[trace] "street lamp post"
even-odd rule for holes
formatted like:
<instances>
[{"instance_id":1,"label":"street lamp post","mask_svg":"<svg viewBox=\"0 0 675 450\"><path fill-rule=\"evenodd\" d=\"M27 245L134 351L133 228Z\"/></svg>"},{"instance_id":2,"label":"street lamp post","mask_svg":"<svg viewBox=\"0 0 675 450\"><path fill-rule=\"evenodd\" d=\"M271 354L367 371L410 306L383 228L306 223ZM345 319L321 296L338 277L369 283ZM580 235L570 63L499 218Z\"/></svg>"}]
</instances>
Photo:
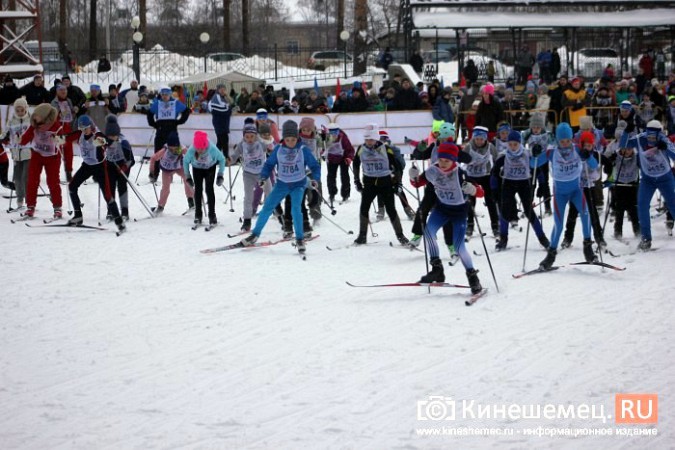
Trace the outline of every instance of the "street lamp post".
<instances>
[{"instance_id":1,"label":"street lamp post","mask_svg":"<svg viewBox=\"0 0 675 450\"><path fill-rule=\"evenodd\" d=\"M343 57L344 59L344 74L345 80L347 77L347 42L350 36L350 33L346 30L342 30L344 31L341 31L339 36L342 41L343 41L344 53Z\"/></svg>"},{"instance_id":2,"label":"street lamp post","mask_svg":"<svg viewBox=\"0 0 675 450\"><path fill-rule=\"evenodd\" d=\"M140 82L140 44L143 40L143 34L137 29L140 25L140 19L138 16L134 16L131 21L131 26L134 31L132 35L133 45L133 58L132 65L136 80Z\"/></svg>"},{"instance_id":3,"label":"street lamp post","mask_svg":"<svg viewBox=\"0 0 675 450\"><path fill-rule=\"evenodd\" d=\"M206 74L207 70L207 49L208 51L206 44L210 41L210 37L209 33L205 32L204 32L200 34L199 38L202 43L204 47L204 71Z\"/></svg>"}]
</instances>

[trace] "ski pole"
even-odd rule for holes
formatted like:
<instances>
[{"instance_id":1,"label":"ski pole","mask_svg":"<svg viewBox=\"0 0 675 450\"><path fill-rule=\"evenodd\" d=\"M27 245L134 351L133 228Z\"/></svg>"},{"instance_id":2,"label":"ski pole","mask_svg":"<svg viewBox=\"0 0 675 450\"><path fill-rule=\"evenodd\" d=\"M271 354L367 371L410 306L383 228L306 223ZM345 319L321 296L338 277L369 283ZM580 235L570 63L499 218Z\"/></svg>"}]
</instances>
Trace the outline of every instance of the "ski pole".
<instances>
[{"instance_id":1,"label":"ski pole","mask_svg":"<svg viewBox=\"0 0 675 450\"><path fill-rule=\"evenodd\" d=\"M375 234L372 224L369 219L369 226L371 231L371 235L374 239L375 238L379 236L376 232Z\"/></svg>"},{"instance_id":2,"label":"ski pole","mask_svg":"<svg viewBox=\"0 0 675 450\"><path fill-rule=\"evenodd\" d=\"M335 222L325 215L323 213L319 212L322 218L326 220L345 233L349 235L353 235L355 233L351 230L347 231Z\"/></svg>"},{"instance_id":3,"label":"ski pole","mask_svg":"<svg viewBox=\"0 0 675 450\"><path fill-rule=\"evenodd\" d=\"M99 186L98 193L98 225L100 226L102 225L101 220L101 190Z\"/></svg>"},{"instance_id":4,"label":"ski pole","mask_svg":"<svg viewBox=\"0 0 675 450\"><path fill-rule=\"evenodd\" d=\"M149 139L147 146L146 144L146 149L139 165L139 169L137 173L136 178L134 182L138 185L138 180L142 167L147 159L149 159L147 155L150 147L150 143L151 143L155 135L156 131L154 128L152 134L151 132L150 141Z\"/></svg>"},{"instance_id":5,"label":"ski pole","mask_svg":"<svg viewBox=\"0 0 675 450\"><path fill-rule=\"evenodd\" d=\"M608 205L605 212L605 216L602 228L602 232L604 237L604 232L608 219L610 212L610 208L611 204L610 199L610 194L614 199L614 189L616 189L616 183L618 183L620 175L624 160L624 158L622 157L618 168L617 175L615 179L614 186L610 186L608 193Z\"/></svg>"},{"instance_id":6,"label":"ski pole","mask_svg":"<svg viewBox=\"0 0 675 450\"><path fill-rule=\"evenodd\" d=\"M13 197L14 189L10 189L9 204L7 212L11 212L12 208L12 201Z\"/></svg>"},{"instance_id":7,"label":"ski pole","mask_svg":"<svg viewBox=\"0 0 675 450\"><path fill-rule=\"evenodd\" d=\"M523 261L522 272L525 272L526 258L528 247L529 235L530 229L533 225L531 220L531 216L534 215L534 211L531 209L528 211L532 214L525 214L528 221L528 226L526 232L525 246L524 250ZM533 175L530 188L530 201L533 197L535 192L535 185L534 185L536 178L538 166L538 161L535 157L535 166L533 171ZM523 202L523 211L525 208Z\"/></svg>"},{"instance_id":8,"label":"ski pole","mask_svg":"<svg viewBox=\"0 0 675 450\"><path fill-rule=\"evenodd\" d=\"M156 198L157 203L159 206L159 200L157 191L156 186L156 182L152 182L152 183L154 194Z\"/></svg>"},{"instance_id":9,"label":"ski pole","mask_svg":"<svg viewBox=\"0 0 675 450\"><path fill-rule=\"evenodd\" d=\"M325 199L319 190L317 189L312 188L312 190L314 190L319 197L323 203L327 205L331 211L331 215L333 215L333 216L337 214L337 212L331 204L326 200Z\"/></svg>"},{"instance_id":10,"label":"ski pole","mask_svg":"<svg viewBox=\"0 0 675 450\"><path fill-rule=\"evenodd\" d=\"M484 237L478 220L476 219L475 210L474 211L474 222L477 226L486 257L497 291L499 294L499 289L498 285L491 262L488 251L486 246ZM470 202L466 202L472 210L473 208ZM529 231L529 226L528 229Z\"/></svg>"},{"instance_id":11,"label":"ski pole","mask_svg":"<svg viewBox=\"0 0 675 450\"><path fill-rule=\"evenodd\" d=\"M586 187L583 192L584 196L587 190L588 194L588 198L586 199L587 203L588 215L588 219L590 223L591 231L593 231L593 228L591 216L591 209L589 208L594 208L594 203L592 197L593 193L591 192L592 187ZM588 167L586 163L584 163L584 168L586 175L586 182L591 186L593 184L590 180ZM603 263L602 251L598 243L597 251L601 263ZM597 216L597 209L595 213ZM604 266L602 270L604 273Z\"/></svg>"},{"instance_id":12,"label":"ski pole","mask_svg":"<svg viewBox=\"0 0 675 450\"><path fill-rule=\"evenodd\" d=\"M419 187L417 186L415 187L416 191L415 196L418 203L418 208L416 212L417 217L421 224L422 232L423 245L424 249L425 261L426 272L429 273L429 262L427 246L426 233L425 234L426 227L426 223L422 219L422 206L419 193ZM414 162L412 164L413 168L417 169L417 168ZM428 287L428 293L430 293L430 287ZM418 177L415 181L417 182Z\"/></svg>"},{"instance_id":13,"label":"ski pole","mask_svg":"<svg viewBox=\"0 0 675 450\"><path fill-rule=\"evenodd\" d=\"M228 200L236 200L236 198L233 194L232 186L236 181L241 169L241 164L238 168L233 180L231 180L230 189L229 193L224 202L226 205L228 202ZM233 212L233 208L232 211L230 212Z\"/></svg>"},{"instance_id":14,"label":"ski pole","mask_svg":"<svg viewBox=\"0 0 675 450\"><path fill-rule=\"evenodd\" d=\"M156 217L146 200L142 197L140 193L133 182L132 184L126 174L122 171L116 163L113 163L118 171L127 182L129 187L130 187L138 199L149 214L152 219ZM154 187L154 182L153 185Z\"/></svg>"},{"instance_id":15,"label":"ski pole","mask_svg":"<svg viewBox=\"0 0 675 450\"><path fill-rule=\"evenodd\" d=\"M232 185L232 180L231 167L232 166L228 165L228 173L230 189L229 196L228 194L230 201L230 207L229 211L232 212L234 212L235 211L233 207L233 196L231 195Z\"/></svg>"}]
</instances>

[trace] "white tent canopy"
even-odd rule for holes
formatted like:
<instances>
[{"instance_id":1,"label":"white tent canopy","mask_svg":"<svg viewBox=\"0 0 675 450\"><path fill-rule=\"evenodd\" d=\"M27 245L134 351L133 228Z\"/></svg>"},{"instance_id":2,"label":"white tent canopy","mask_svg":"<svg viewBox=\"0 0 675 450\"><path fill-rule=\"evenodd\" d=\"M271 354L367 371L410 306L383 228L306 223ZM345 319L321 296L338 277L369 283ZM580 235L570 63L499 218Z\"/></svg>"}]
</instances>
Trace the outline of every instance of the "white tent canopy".
<instances>
[{"instance_id":1,"label":"white tent canopy","mask_svg":"<svg viewBox=\"0 0 675 450\"><path fill-rule=\"evenodd\" d=\"M656 9L641 9L626 11L580 13L560 12L526 13L522 12L497 12L473 11L461 12L448 8L438 7L423 11L415 10L413 15L414 29L446 29L491 28L574 27L586 28L613 27L641 27L670 26L675 23L675 9L660 8Z\"/></svg>"},{"instance_id":2,"label":"white tent canopy","mask_svg":"<svg viewBox=\"0 0 675 450\"><path fill-rule=\"evenodd\" d=\"M265 82L265 80L257 78L235 71L223 73L198 73L185 78L168 83L170 85L194 85L200 88L206 83L207 89L215 89L218 84L225 84L228 89L233 88L237 91L242 87L246 87L250 91L255 88L260 84Z\"/></svg>"}]
</instances>

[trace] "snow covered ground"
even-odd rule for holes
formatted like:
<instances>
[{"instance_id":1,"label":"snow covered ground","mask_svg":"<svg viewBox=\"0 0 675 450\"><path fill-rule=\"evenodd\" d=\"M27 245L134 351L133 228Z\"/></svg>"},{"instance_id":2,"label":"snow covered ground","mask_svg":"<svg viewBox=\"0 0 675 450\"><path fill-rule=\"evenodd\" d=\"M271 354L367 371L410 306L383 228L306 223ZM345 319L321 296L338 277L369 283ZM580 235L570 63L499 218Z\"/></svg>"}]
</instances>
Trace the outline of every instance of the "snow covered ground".
<instances>
[{"instance_id":1,"label":"snow covered ground","mask_svg":"<svg viewBox=\"0 0 675 450\"><path fill-rule=\"evenodd\" d=\"M628 269L623 272L568 266L555 272L515 280L510 276L522 269L525 232L511 231L509 252L493 253L494 238L485 238L501 293L497 293L485 256L473 256L483 284L490 292L468 309L465 290L412 288L356 289L344 284L416 281L425 271L424 254L388 246L394 235L388 222L374 223L370 246L328 251L325 245L342 246L354 239L324 220L314 231L321 236L308 244L308 261L301 261L290 244L205 255L198 250L236 241L226 236L238 230L243 197L240 176L235 189L234 214L225 203L225 191L217 189L220 226L210 233L190 230L192 218L179 216L187 206L180 184L174 183L164 217L128 223L128 233L118 238L111 232L34 228L1 220L4 286L0 310L0 441L4 449L144 449L165 448L290 449L311 448L376 449L469 448L672 449L674 419L672 266L675 242L666 236L663 217L653 220L655 253L629 255L638 242L631 238L629 246L608 238L611 251L624 256L605 260ZM603 407L608 421L571 417L528 419L461 417L459 403L474 400L477 405L553 405ZM614 425L614 395L618 393L658 393L660 421L655 425ZM536 428L657 430L657 436L616 436L544 437L526 435ZM418 404L434 396L452 397L457 404L456 420L418 420ZM502 436L423 436L423 428L514 430ZM347 229L357 231L359 194L328 216ZM91 183L81 188L86 223L96 223L97 190ZM579 225L574 247L559 254L559 265L582 260ZM534 268L545 255L531 237L526 268ZM445 266L448 282L466 283L463 268ZM280 227L270 220L262 240L280 238ZM38 217L52 214L48 200L38 199ZM132 197L132 218L147 216L138 202ZM155 204L151 185L140 186L144 198ZM476 237L467 244L472 251L485 252ZM484 229L490 228L487 215L479 220ZM545 218L544 229L551 229L552 218Z\"/></svg>"}]
</instances>

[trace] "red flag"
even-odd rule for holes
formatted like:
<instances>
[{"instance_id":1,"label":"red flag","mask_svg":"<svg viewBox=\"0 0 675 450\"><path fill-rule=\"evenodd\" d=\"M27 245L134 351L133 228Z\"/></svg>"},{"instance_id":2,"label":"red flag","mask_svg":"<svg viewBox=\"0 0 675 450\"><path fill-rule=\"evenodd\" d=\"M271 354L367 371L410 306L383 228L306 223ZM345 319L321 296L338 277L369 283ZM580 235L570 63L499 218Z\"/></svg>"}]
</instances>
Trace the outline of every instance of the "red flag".
<instances>
[{"instance_id":1,"label":"red flag","mask_svg":"<svg viewBox=\"0 0 675 450\"><path fill-rule=\"evenodd\" d=\"M341 91L341 87L340 80L338 77L337 80L335 95L337 101L337 97L338 99Z\"/></svg>"}]
</instances>

